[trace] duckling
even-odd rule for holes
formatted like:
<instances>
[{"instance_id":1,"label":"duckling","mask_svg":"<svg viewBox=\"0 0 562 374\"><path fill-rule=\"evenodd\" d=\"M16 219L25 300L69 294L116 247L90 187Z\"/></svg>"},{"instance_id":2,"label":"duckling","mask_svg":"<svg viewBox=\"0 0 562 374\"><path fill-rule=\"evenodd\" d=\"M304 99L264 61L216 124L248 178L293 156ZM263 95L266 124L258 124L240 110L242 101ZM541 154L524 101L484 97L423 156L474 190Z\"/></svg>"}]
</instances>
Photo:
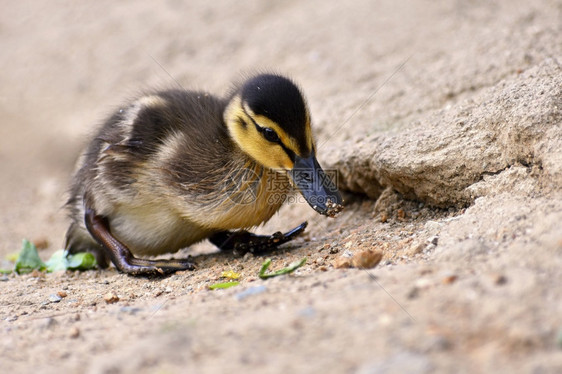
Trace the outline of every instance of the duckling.
<instances>
[{"instance_id":1,"label":"duckling","mask_svg":"<svg viewBox=\"0 0 562 374\"><path fill-rule=\"evenodd\" d=\"M318 164L311 128L311 116L303 94L293 81L278 74L259 74L234 87L224 99L204 92L184 90L168 90L145 94L118 110L109 117L79 159L70 188L70 197L66 205L72 221L66 235L65 248L71 253L86 251L94 253L101 267L107 267L111 261L119 271L133 275L169 274L179 270L195 269L190 259L157 260L141 258L175 252L192 244L207 239L222 250L259 253L270 250L293 239L305 230L306 222L285 233L278 232L272 235L256 235L246 230L268 221L294 190L298 191L316 212L332 218L343 209L343 200L335 185Z\"/></svg>"}]
</instances>

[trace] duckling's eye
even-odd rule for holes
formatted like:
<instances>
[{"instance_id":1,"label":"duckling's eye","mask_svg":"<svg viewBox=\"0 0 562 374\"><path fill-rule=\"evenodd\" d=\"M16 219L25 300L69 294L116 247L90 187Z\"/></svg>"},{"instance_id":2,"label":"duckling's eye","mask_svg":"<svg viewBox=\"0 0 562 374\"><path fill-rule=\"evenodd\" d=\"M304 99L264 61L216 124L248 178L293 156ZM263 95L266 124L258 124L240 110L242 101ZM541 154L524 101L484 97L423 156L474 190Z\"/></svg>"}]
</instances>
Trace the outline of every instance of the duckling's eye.
<instances>
[{"instance_id":1,"label":"duckling's eye","mask_svg":"<svg viewBox=\"0 0 562 374\"><path fill-rule=\"evenodd\" d=\"M262 128L262 132L265 139L271 142L278 143L280 140L277 134L273 129L269 128Z\"/></svg>"}]
</instances>

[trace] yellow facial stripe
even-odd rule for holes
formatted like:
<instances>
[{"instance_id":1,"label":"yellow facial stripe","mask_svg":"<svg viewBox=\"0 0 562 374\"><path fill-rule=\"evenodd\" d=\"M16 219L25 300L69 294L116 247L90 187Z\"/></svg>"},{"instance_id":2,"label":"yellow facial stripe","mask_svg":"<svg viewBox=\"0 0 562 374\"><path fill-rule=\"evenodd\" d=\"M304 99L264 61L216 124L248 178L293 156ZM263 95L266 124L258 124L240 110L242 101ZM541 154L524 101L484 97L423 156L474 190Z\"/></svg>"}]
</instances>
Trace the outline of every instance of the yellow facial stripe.
<instances>
[{"instance_id":1,"label":"yellow facial stripe","mask_svg":"<svg viewBox=\"0 0 562 374\"><path fill-rule=\"evenodd\" d=\"M234 97L224 112L224 119L232 138L237 144L239 148L261 164L269 168L292 169L293 163L283 148L278 144L271 143L265 139L252 123L252 118L249 117L249 113L243 109L240 97ZM281 140L281 133L279 135Z\"/></svg>"},{"instance_id":2,"label":"yellow facial stripe","mask_svg":"<svg viewBox=\"0 0 562 374\"><path fill-rule=\"evenodd\" d=\"M276 123L265 116L261 115L256 115L246 104L244 107L244 111L255 120L257 124L262 127L267 127L272 129L276 132L284 146L292 151L299 156L303 156L302 153L307 151L307 150L301 150L298 145L298 142L294 138L290 136ZM308 110L307 112L307 121L305 129L305 133L307 144L308 151L312 149L312 140Z\"/></svg>"},{"instance_id":3,"label":"yellow facial stripe","mask_svg":"<svg viewBox=\"0 0 562 374\"><path fill-rule=\"evenodd\" d=\"M254 115L253 117L259 126L270 128L274 130L277 134L284 145L289 149L297 154L300 154L298 147L297 142L291 137L280 127L277 124L266 117L261 115Z\"/></svg>"}]
</instances>

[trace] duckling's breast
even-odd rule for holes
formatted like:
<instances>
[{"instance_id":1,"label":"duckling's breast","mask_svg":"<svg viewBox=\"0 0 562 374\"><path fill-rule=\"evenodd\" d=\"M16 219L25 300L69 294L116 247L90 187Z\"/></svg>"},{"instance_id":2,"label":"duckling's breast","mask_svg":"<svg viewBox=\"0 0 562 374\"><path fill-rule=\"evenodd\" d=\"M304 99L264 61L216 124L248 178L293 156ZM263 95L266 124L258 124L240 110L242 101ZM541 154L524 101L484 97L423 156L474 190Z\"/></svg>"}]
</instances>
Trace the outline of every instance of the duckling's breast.
<instances>
[{"instance_id":1,"label":"duckling's breast","mask_svg":"<svg viewBox=\"0 0 562 374\"><path fill-rule=\"evenodd\" d=\"M276 213L285 201L291 190L290 182L285 173L264 168L254 164L245 166L221 181L220 186L211 196L211 201L199 203L193 211L197 213L191 216L192 219L203 224L203 226L221 230L248 229L266 222Z\"/></svg>"},{"instance_id":2,"label":"duckling's breast","mask_svg":"<svg viewBox=\"0 0 562 374\"><path fill-rule=\"evenodd\" d=\"M164 204L146 204L124 205L117 208L111 216L110 222L112 233L129 247L135 255L155 255L173 252L209 237L212 231L182 217Z\"/></svg>"}]
</instances>

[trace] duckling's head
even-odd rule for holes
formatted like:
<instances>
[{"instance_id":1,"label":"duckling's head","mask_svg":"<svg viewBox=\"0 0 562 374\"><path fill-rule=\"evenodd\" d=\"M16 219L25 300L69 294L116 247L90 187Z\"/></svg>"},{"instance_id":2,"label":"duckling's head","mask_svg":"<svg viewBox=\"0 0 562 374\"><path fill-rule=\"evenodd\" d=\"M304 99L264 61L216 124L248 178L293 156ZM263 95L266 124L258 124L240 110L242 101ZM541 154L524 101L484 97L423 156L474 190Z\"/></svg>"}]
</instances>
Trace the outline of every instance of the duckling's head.
<instances>
[{"instance_id":1,"label":"duckling's head","mask_svg":"<svg viewBox=\"0 0 562 374\"><path fill-rule=\"evenodd\" d=\"M311 131L311 121L308 107L305 99L298 87L290 79L274 74L261 74L248 79L233 95L224 113L224 118L231 137L240 149L260 164L268 168L288 171L293 181L307 201L317 212L329 216L335 216L342 208L342 198L333 182L326 175L316 160L314 140Z\"/></svg>"}]
</instances>

